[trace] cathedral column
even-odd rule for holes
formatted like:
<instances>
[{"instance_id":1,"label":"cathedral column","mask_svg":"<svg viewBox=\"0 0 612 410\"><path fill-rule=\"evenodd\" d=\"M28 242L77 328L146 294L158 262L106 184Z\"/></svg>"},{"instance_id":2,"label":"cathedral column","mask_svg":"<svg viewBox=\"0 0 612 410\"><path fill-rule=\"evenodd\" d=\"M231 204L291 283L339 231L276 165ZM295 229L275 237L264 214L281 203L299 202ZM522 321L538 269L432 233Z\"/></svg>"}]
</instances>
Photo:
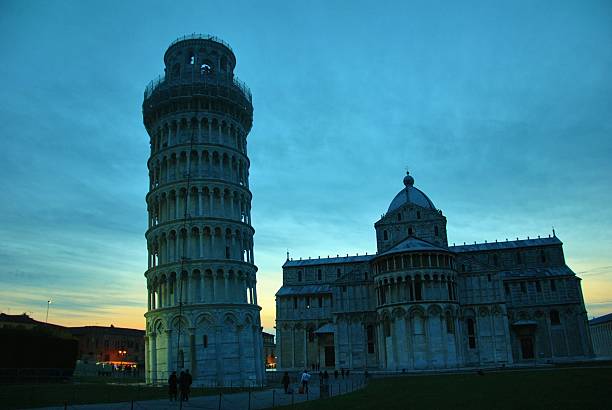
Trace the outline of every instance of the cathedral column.
<instances>
[{"instance_id":1,"label":"cathedral column","mask_svg":"<svg viewBox=\"0 0 612 410\"><path fill-rule=\"evenodd\" d=\"M188 272L186 276L185 283L185 303L189 303L192 301L191 296L191 292L192 288L191 283L191 273Z\"/></svg>"},{"instance_id":2,"label":"cathedral column","mask_svg":"<svg viewBox=\"0 0 612 410\"><path fill-rule=\"evenodd\" d=\"M229 300L229 291L228 286L229 282L228 277L229 276L228 272L223 271L225 272L223 273L224 287L224 302L226 302L226 304Z\"/></svg>"},{"instance_id":3,"label":"cathedral column","mask_svg":"<svg viewBox=\"0 0 612 410\"><path fill-rule=\"evenodd\" d=\"M353 357L352 340L351 336L352 324L351 318L349 315L347 322L347 327L348 349L348 365L350 369L353 369Z\"/></svg>"},{"instance_id":4,"label":"cathedral column","mask_svg":"<svg viewBox=\"0 0 612 410\"><path fill-rule=\"evenodd\" d=\"M150 352L150 343L149 341L150 335L145 335L144 339L145 361L145 383L149 384L150 382L151 384L151 372L150 365L151 367Z\"/></svg>"},{"instance_id":5,"label":"cathedral column","mask_svg":"<svg viewBox=\"0 0 612 410\"><path fill-rule=\"evenodd\" d=\"M296 367L295 363L296 359L295 336L295 328L294 324L291 328L292 346L292 368L294 368Z\"/></svg>"},{"instance_id":6,"label":"cathedral column","mask_svg":"<svg viewBox=\"0 0 612 410\"><path fill-rule=\"evenodd\" d=\"M180 369L175 369L175 363L173 362L172 345L172 330L166 330L165 333L166 333L167 353L167 364L166 369L168 373L172 373L172 369L178 370ZM162 379L169 376L170 375L162 375Z\"/></svg>"},{"instance_id":7,"label":"cathedral column","mask_svg":"<svg viewBox=\"0 0 612 410\"><path fill-rule=\"evenodd\" d=\"M189 332L190 360L190 364L191 374L195 377L197 377L197 362L196 358L195 337L195 328L189 328Z\"/></svg>"},{"instance_id":8,"label":"cathedral column","mask_svg":"<svg viewBox=\"0 0 612 410\"><path fill-rule=\"evenodd\" d=\"M304 344L303 353L304 361L303 361L305 370L306 369L308 369L308 360L307 347L308 343L307 334L308 332L307 327L304 327L303 332L304 330Z\"/></svg>"},{"instance_id":9,"label":"cathedral column","mask_svg":"<svg viewBox=\"0 0 612 410\"><path fill-rule=\"evenodd\" d=\"M200 300L201 302L205 302L205 274L202 270L200 273L200 282L199 286L200 290Z\"/></svg>"},{"instance_id":10,"label":"cathedral column","mask_svg":"<svg viewBox=\"0 0 612 410\"><path fill-rule=\"evenodd\" d=\"M199 188L197 191L198 193L198 215L202 216L203 214L203 202L202 197L203 195Z\"/></svg>"},{"instance_id":11,"label":"cathedral column","mask_svg":"<svg viewBox=\"0 0 612 410\"><path fill-rule=\"evenodd\" d=\"M211 272L212 285L211 292L212 298L211 302L216 303L218 303L216 291L216 283L217 281L216 274L213 270L213 272Z\"/></svg>"},{"instance_id":12,"label":"cathedral column","mask_svg":"<svg viewBox=\"0 0 612 410\"><path fill-rule=\"evenodd\" d=\"M254 304L257 305L258 305L257 298L256 284L256 280L254 280L253 286L253 290Z\"/></svg>"},{"instance_id":13,"label":"cathedral column","mask_svg":"<svg viewBox=\"0 0 612 410\"><path fill-rule=\"evenodd\" d=\"M148 371L151 382L155 383L157 379L157 354L156 339L157 333L153 333L149 335L150 345L149 350L150 356L149 367L149 371Z\"/></svg>"}]
</instances>

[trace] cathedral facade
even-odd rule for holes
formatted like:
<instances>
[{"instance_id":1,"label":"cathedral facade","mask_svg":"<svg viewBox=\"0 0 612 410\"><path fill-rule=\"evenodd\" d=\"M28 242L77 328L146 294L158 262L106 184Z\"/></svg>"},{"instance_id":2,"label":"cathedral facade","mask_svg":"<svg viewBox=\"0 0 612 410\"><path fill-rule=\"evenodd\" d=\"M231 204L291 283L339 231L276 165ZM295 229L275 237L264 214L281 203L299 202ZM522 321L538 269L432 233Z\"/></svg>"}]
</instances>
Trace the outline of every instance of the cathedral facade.
<instances>
[{"instance_id":1,"label":"cathedral facade","mask_svg":"<svg viewBox=\"0 0 612 410\"><path fill-rule=\"evenodd\" d=\"M566 264L561 241L555 235L522 240L448 246L445 216L422 191L416 188L412 176L406 175L403 188L392 201L387 211L376 224L377 254L299 260L287 259L283 266L283 285L276 294L277 370L313 369L410 370L492 366L581 359L592 357L592 347L580 280Z\"/></svg>"}]
</instances>

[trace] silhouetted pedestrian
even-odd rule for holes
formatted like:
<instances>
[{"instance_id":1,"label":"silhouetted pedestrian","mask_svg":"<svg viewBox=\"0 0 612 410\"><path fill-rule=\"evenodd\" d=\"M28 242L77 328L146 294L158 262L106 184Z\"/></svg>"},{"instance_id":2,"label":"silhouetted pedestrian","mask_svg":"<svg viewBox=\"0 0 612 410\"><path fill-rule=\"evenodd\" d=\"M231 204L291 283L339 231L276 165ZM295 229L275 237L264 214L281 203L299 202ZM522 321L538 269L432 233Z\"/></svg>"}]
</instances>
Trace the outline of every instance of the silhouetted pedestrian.
<instances>
[{"instance_id":1,"label":"silhouetted pedestrian","mask_svg":"<svg viewBox=\"0 0 612 410\"><path fill-rule=\"evenodd\" d=\"M189 399L190 392L190 388L192 384L193 380L191 374L189 373L189 369L186 369L185 373L186 381L186 385L185 400L188 401Z\"/></svg>"},{"instance_id":2,"label":"silhouetted pedestrian","mask_svg":"<svg viewBox=\"0 0 612 410\"><path fill-rule=\"evenodd\" d=\"M311 377L307 370L308 369L305 369L301 376L302 392L308 394L309 390L308 385L310 378Z\"/></svg>"},{"instance_id":3,"label":"silhouetted pedestrian","mask_svg":"<svg viewBox=\"0 0 612 410\"><path fill-rule=\"evenodd\" d=\"M181 371L178 378L178 384L180 392L180 400L182 401L186 401L187 379L184 371Z\"/></svg>"},{"instance_id":4,"label":"silhouetted pedestrian","mask_svg":"<svg viewBox=\"0 0 612 410\"><path fill-rule=\"evenodd\" d=\"M287 371L285 371L283 376L281 380L282 386L283 384L284 391L287 395L290 381L289 376Z\"/></svg>"},{"instance_id":5,"label":"silhouetted pedestrian","mask_svg":"<svg viewBox=\"0 0 612 410\"><path fill-rule=\"evenodd\" d=\"M176 373L177 372L173 371L168 380L168 389L169 397L170 401L176 401L177 399L177 385L178 381L177 378Z\"/></svg>"}]
</instances>

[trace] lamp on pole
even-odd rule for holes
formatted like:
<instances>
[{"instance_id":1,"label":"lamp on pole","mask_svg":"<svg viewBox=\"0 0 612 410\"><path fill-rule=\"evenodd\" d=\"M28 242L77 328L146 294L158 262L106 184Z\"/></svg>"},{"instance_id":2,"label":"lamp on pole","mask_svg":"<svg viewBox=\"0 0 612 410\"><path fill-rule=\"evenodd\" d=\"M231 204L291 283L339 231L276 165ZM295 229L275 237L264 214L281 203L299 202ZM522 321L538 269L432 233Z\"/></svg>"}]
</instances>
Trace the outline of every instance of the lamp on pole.
<instances>
[{"instance_id":1,"label":"lamp on pole","mask_svg":"<svg viewBox=\"0 0 612 410\"><path fill-rule=\"evenodd\" d=\"M47 301L47 305L46 318L45 323L48 323L49 308L51 303L53 302L50 300Z\"/></svg>"}]
</instances>

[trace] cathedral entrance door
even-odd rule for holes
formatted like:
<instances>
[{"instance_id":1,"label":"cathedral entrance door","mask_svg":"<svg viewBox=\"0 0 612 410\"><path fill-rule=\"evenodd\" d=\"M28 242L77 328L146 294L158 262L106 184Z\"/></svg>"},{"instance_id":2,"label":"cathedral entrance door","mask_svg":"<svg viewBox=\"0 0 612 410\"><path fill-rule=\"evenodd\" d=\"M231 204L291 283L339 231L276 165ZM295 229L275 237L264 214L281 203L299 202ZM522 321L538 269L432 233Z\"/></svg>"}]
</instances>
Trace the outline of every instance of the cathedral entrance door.
<instances>
[{"instance_id":1,"label":"cathedral entrance door","mask_svg":"<svg viewBox=\"0 0 612 410\"><path fill-rule=\"evenodd\" d=\"M527 337L522 337L520 338L521 350L522 359L526 360L529 359L534 359L534 353L533 338L529 336Z\"/></svg>"},{"instance_id":2,"label":"cathedral entrance door","mask_svg":"<svg viewBox=\"0 0 612 410\"><path fill-rule=\"evenodd\" d=\"M325 367L335 367L335 353L334 346L325 346Z\"/></svg>"}]
</instances>

